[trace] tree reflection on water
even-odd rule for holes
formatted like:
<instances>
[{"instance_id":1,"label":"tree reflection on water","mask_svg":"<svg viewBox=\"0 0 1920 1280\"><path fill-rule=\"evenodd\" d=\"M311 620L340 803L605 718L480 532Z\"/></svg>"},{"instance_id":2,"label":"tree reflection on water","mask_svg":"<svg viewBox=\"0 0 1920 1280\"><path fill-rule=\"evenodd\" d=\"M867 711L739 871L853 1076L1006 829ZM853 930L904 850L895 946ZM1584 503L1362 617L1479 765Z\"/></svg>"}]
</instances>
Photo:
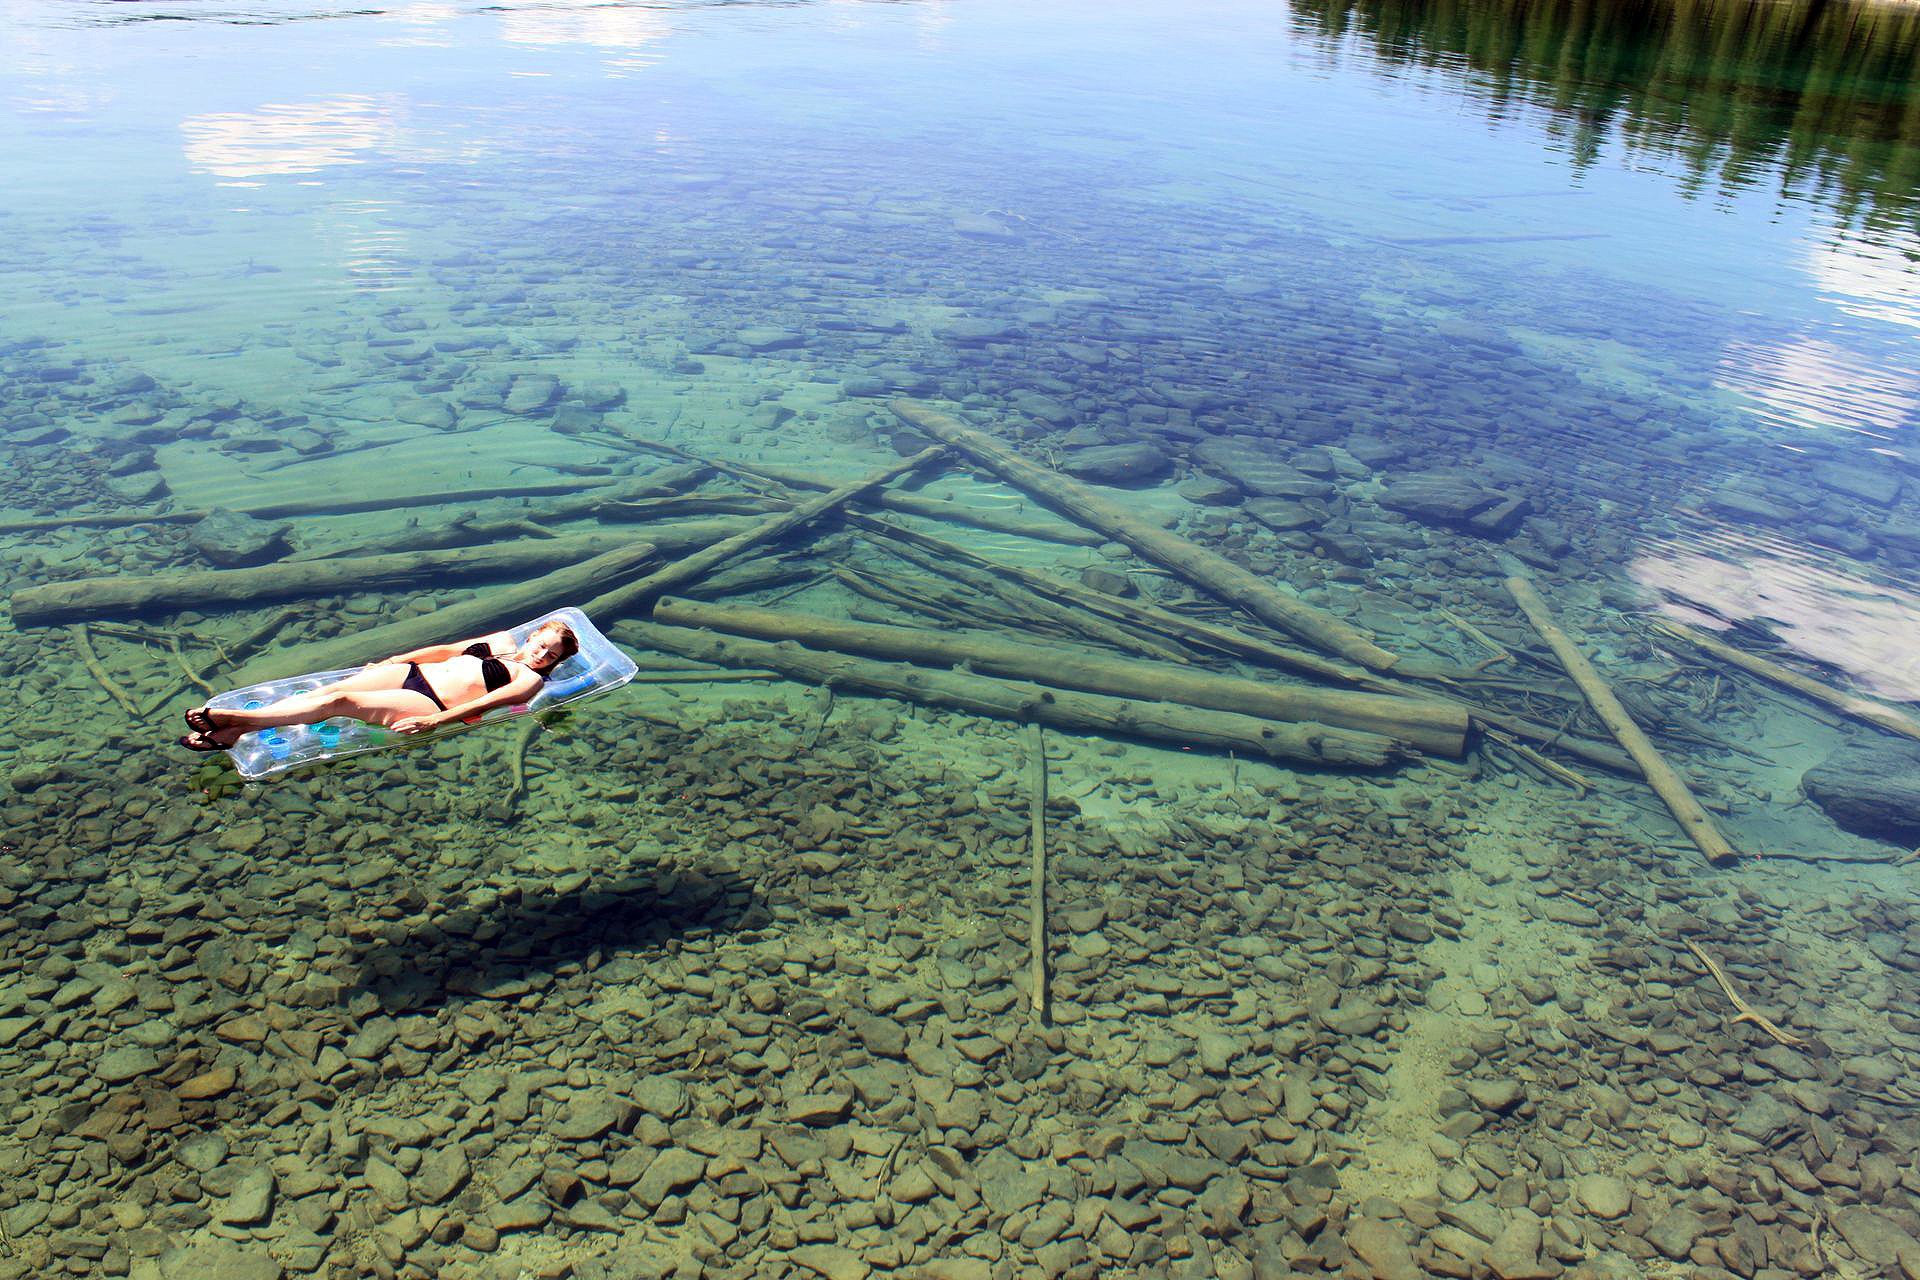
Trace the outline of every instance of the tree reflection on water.
<instances>
[{"instance_id":1,"label":"tree reflection on water","mask_svg":"<svg viewBox=\"0 0 1920 1280\"><path fill-rule=\"evenodd\" d=\"M1785 199L1817 199L1849 223L1883 229L1920 230L1920 7L1793 0L1729 3L1712 0L1586 0L1292 0L1301 32L1331 47L1359 32L1386 65L1470 69L1469 90L1498 119L1517 106L1545 107L1577 164L1591 163L1614 138L1630 151L1681 161L1689 189L1739 191L1767 182Z\"/></svg>"}]
</instances>

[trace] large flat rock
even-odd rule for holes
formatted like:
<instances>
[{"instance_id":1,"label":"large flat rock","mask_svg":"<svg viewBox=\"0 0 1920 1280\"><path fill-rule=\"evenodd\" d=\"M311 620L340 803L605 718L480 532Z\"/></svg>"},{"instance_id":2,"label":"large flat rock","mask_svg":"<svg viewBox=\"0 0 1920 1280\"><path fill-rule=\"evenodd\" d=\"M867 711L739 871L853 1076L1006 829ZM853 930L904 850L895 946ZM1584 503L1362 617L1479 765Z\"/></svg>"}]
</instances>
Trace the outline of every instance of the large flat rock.
<instances>
[{"instance_id":1,"label":"large flat rock","mask_svg":"<svg viewBox=\"0 0 1920 1280\"><path fill-rule=\"evenodd\" d=\"M1920 845L1920 750L1888 742L1845 746L1802 776L1803 793L1843 830L1909 847Z\"/></svg>"},{"instance_id":2,"label":"large flat rock","mask_svg":"<svg viewBox=\"0 0 1920 1280\"><path fill-rule=\"evenodd\" d=\"M1306 474L1280 458L1281 443L1245 436L1221 436L1199 442L1192 450L1193 462L1203 471L1236 484L1253 496L1300 499L1329 497L1334 487L1324 480Z\"/></svg>"}]
</instances>

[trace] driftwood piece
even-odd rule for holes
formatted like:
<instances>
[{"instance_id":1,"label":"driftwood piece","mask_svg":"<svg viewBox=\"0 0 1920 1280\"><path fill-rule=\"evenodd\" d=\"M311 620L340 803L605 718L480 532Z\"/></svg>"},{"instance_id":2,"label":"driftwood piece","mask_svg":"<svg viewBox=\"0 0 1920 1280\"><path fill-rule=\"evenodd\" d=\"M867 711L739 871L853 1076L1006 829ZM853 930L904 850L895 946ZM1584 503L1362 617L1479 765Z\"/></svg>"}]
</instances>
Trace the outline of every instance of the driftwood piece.
<instances>
[{"instance_id":1,"label":"driftwood piece","mask_svg":"<svg viewBox=\"0 0 1920 1280\"><path fill-rule=\"evenodd\" d=\"M1803 1038L1783 1030L1765 1016L1758 1013L1739 995L1719 965L1690 939L1683 939L1684 945L1705 967L1707 971L1736 1009L1736 1015L1730 1023L1751 1022L1776 1042L1791 1047L1798 1047L1807 1043Z\"/></svg>"},{"instance_id":2,"label":"driftwood piece","mask_svg":"<svg viewBox=\"0 0 1920 1280\"><path fill-rule=\"evenodd\" d=\"M1077 525L1028 520L1012 514L970 507L955 501L889 490L862 497L855 506L871 507L1033 539L1077 546L1097 546L1104 540L1100 534ZM821 490L832 488L832 481L801 468L759 463L741 465L740 469L794 488Z\"/></svg>"},{"instance_id":3,"label":"driftwood piece","mask_svg":"<svg viewBox=\"0 0 1920 1280\"><path fill-rule=\"evenodd\" d=\"M277 611L232 645L223 644L217 636L209 632L202 637L218 654L223 667L232 668L262 647L290 622L301 615L302 609L290 606ZM182 693L193 687L193 682L183 677L166 688L141 711L140 720L149 720Z\"/></svg>"},{"instance_id":4,"label":"driftwood piece","mask_svg":"<svg viewBox=\"0 0 1920 1280\"><path fill-rule=\"evenodd\" d=\"M1695 629L1665 619L1654 622L1653 628L1658 634L1687 644L1730 665L1899 736L1920 739L1920 721L1885 704L1829 686L1773 661L1738 649Z\"/></svg>"},{"instance_id":5,"label":"driftwood piece","mask_svg":"<svg viewBox=\"0 0 1920 1280\"><path fill-rule=\"evenodd\" d=\"M1249 571L1222 556L1143 519L1081 483L1025 459L991 437L969 427L953 417L912 400L894 399L891 408L903 421L930 436L953 445L1009 483L1132 548L1135 552L1286 632L1327 651L1376 670L1386 670L1399 660L1359 629L1315 607L1280 592Z\"/></svg>"},{"instance_id":6,"label":"driftwood piece","mask_svg":"<svg viewBox=\"0 0 1920 1280\"><path fill-rule=\"evenodd\" d=\"M603 487L572 496L562 501L542 504L537 514L544 520L557 521L592 516L600 505L612 501L642 501L680 494L692 489L713 475L713 468L698 460L686 460L637 475L615 478Z\"/></svg>"},{"instance_id":7,"label":"driftwood piece","mask_svg":"<svg viewBox=\"0 0 1920 1280\"><path fill-rule=\"evenodd\" d=\"M1266 721L1313 722L1377 734L1430 753L1457 757L1463 753L1468 718L1461 709L1443 702L1353 691L1282 685L1159 663L983 634L851 622L804 613L661 598L652 613L656 621L767 640L791 640L812 648L945 668L964 667L969 671L1095 693L1239 713Z\"/></svg>"},{"instance_id":8,"label":"driftwood piece","mask_svg":"<svg viewBox=\"0 0 1920 1280\"><path fill-rule=\"evenodd\" d=\"M1197 620L1145 602L1120 598L1055 575L983 556L961 546L884 519L856 514L852 521L859 527L887 538L911 544L951 562L969 565L1018 581L1046 597L1070 602L1108 619L1178 641L1188 647L1256 661L1337 683L1363 687L1384 687L1380 678L1365 670L1349 667L1312 653L1271 642L1238 630Z\"/></svg>"},{"instance_id":9,"label":"driftwood piece","mask_svg":"<svg viewBox=\"0 0 1920 1280\"><path fill-rule=\"evenodd\" d=\"M1316 724L1275 722L1237 714L1094 694L810 650L792 642L777 643L732 637L661 624L629 621L615 624L614 639L724 665L778 670L791 679L1021 722L1037 722L1075 733L1130 736L1321 766L1374 768L1402 758L1398 744L1385 736Z\"/></svg>"},{"instance_id":10,"label":"driftwood piece","mask_svg":"<svg viewBox=\"0 0 1920 1280\"><path fill-rule=\"evenodd\" d=\"M424 525L414 524L401 532L358 543L302 549L282 557L274 563L279 566L308 562L328 561L361 556L435 551L459 547L475 547L509 543L523 538L552 539L561 536L545 526L526 519L482 520L470 514L443 524Z\"/></svg>"},{"instance_id":11,"label":"driftwood piece","mask_svg":"<svg viewBox=\"0 0 1920 1280\"><path fill-rule=\"evenodd\" d=\"M935 446L879 469L862 478L763 519L731 537L720 540L637 581L598 595L582 609L595 618L618 616L676 586L697 579L751 547L766 543L845 504L851 497L928 464L947 452L943 447Z\"/></svg>"},{"instance_id":12,"label":"driftwood piece","mask_svg":"<svg viewBox=\"0 0 1920 1280\"><path fill-rule=\"evenodd\" d=\"M210 696L216 694L217 690L192 665L185 653L178 637L172 637L169 648L171 655L189 683L197 686Z\"/></svg>"},{"instance_id":13,"label":"driftwood piece","mask_svg":"<svg viewBox=\"0 0 1920 1280\"><path fill-rule=\"evenodd\" d=\"M1019 580L1002 577L952 558L933 556L920 551L907 542L897 542L888 548L893 555L995 598L1017 614L1026 614L1069 635L1080 635L1128 652L1142 653L1171 662L1186 664L1186 656L1158 639L1135 636L1113 622L1087 610L1074 608L1034 589Z\"/></svg>"},{"instance_id":14,"label":"driftwood piece","mask_svg":"<svg viewBox=\"0 0 1920 1280\"><path fill-rule=\"evenodd\" d=\"M1653 745L1575 644L1559 626L1529 578L1517 574L1506 579L1505 586L1622 748L1633 758L1650 785L1672 813L1676 820L1710 861L1719 864L1736 860L1739 854L1718 829L1684 781Z\"/></svg>"},{"instance_id":15,"label":"driftwood piece","mask_svg":"<svg viewBox=\"0 0 1920 1280\"><path fill-rule=\"evenodd\" d=\"M427 645L490 632L522 622L527 616L572 602L585 593L637 571L657 553L652 542L635 542L520 584L496 587L475 597L437 610L373 628L266 654L243 667L232 678L234 688L294 673L331 670L379 662L388 656Z\"/></svg>"},{"instance_id":16,"label":"driftwood piece","mask_svg":"<svg viewBox=\"0 0 1920 1280\"><path fill-rule=\"evenodd\" d=\"M321 515L340 515L489 500L506 497L529 497L576 494L584 488L603 487L617 482L595 479L438 492L359 500L326 498L230 509L238 513L260 519ZM213 513L209 508L172 511L80 514L0 520L0 533L83 527L119 527L155 523L194 523Z\"/></svg>"},{"instance_id":17,"label":"driftwood piece","mask_svg":"<svg viewBox=\"0 0 1920 1280\"><path fill-rule=\"evenodd\" d=\"M509 785L502 799L505 816L511 818L517 814L519 804L526 791L527 775L527 759L532 742L544 727L539 716L527 716L519 728L509 749Z\"/></svg>"},{"instance_id":18,"label":"driftwood piece","mask_svg":"<svg viewBox=\"0 0 1920 1280\"><path fill-rule=\"evenodd\" d=\"M949 594L931 586L916 589L916 584L903 584L868 569L841 565L834 568L832 577L844 587L871 600L897 609L916 613L942 623L960 626L972 625L970 614L977 616L980 611L977 605L969 609L954 607L947 603Z\"/></svg>"},{"instance_id":19,"label":"driftwood piece","mask_svg":"<svg viewBox=\"0 0 1920 1280\"><path fill-rule=\"evenodd\" d=\"M760 514L781 509L785 504L776 499L754 494L730 493L703 493L629 500L612 500L600 503L594 507L592 514L603 522L643 522L700 515L736 514Z\"/></svg>"},{"instance_id":20,"label":"driftwood piece","mask_svg":"<svg viewBox=\"0 0 1920 1280\"><path fill-rule=\"evenodd\" d=\"M850 504L857 507L875 507L1016 536L1071 545L1093 546L1103 541L1098 535L1077 526L1027 520L1002 513L981 510L958 503L887 489L861 493ZM733 477L767 495L789 501L798 501L794 489L832 490L837 483L801 468L763 463L748 464L701 457L666 443L633 438L634 444L689 463L706 466Z\"/></svg>"},{"instance_id":21,"label":"driftwood piece","mask_svg":"<svg viewBox=\"0 0 1920 1280\"><path fill-rule=\"evenodd\" d=\"M1631 756L1613 745L1570 734L1530 719L1471 702L1439 695L1433 695L1461 707L1475 724L1484 729L1491 727L1536 744L1556 750L1626 777L1644 780L1644 774ZM1417 686L1409 686L1405 692L1417 692Z\"/></svg>"},{"instance_id":22,"label":"driftwood piece","mask_svg":"<svg viewBox=\"0 0 1920 1280\"><path fill-rule=\"evenodd\" d=\"M731 566L696 583L685 584L686 593L693 598L710 600L776 588L799 582L812 583L825 575L815 563L781 557L767 557L762 559Z\"/></svg>"},{"instance_id":23,"label":"driftwood piece","mask_svg":"<svg viewBox=\"0 0 1920 1280\"><path fill-rule=\"evenodd\" d=\"M1047 860L1045 834L1048 770L1043 727L1035 722L1030 729L1029 801L1030 805L1030 891L1031 1009L1035 1025L1045 1027L1049 1016L1049 987L1046 942L1046 894Z\"/></svg>"},{"instance_id":24,"label":"driftwood piece","mask_svg":"<svg viewBox=\"0 0 1920 1280\"><path fill-rule=\"evenodd\" d=\"M69 634L85 668L99 686L128 716L137 718L140 713L129 694L107 671L95 652L85 624L78 624L69 628Z\"/></svg>"},{"instance_id":25,"label":"driftwood piece","mask_svg":"<svg viewBox=\"0 0 1920 1280\"><path fill-rule=\"evenodd\" d=\"M634 544L635 535L609 532L529 540L449 551L408 553L145 576L86 578L26 588L13 594L11 608L16 627L39 626L62 621L192 609L207 611L277 599L308 598L352 592L440 588L454 583L487 581L552 571ZM665 555L705 545L748 527L749 521L738 518L689 522L648 529L645 541Z\"/></svg>"},{"instance_id":26,"label":"driftwood piece","mask_svg":"<svg viewBox=\"0 0 1920 1280\"><path fill-rule=\"evenodd\" d=\"M1593 783L1575 771L1548 758L1513 736L1497 729L1489 728L1485 732L1487 738L1499 743L1546 776L1575 788L1582 798L1592 789Z\"/></svg>"}]
</instances>

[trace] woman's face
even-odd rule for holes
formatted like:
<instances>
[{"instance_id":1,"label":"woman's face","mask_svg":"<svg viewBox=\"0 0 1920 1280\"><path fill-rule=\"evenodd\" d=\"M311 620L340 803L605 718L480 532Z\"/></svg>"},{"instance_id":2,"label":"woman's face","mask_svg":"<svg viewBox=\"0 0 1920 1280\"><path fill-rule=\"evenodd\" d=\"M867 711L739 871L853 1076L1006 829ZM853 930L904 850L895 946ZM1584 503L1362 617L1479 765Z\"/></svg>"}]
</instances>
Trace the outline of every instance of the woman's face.
<instances>
[{"instance_id":1,"label":"woman's face","mask_svg":"<svg viewBox=\"0 0 1920 1280\"><path fill-rule=\"evenodd\" d=\"M555 628L542 628L531 635L522 649L526 662L537 669L545 669L558 661L564 645L562 634Z\"/></svg>"}]
</instances>

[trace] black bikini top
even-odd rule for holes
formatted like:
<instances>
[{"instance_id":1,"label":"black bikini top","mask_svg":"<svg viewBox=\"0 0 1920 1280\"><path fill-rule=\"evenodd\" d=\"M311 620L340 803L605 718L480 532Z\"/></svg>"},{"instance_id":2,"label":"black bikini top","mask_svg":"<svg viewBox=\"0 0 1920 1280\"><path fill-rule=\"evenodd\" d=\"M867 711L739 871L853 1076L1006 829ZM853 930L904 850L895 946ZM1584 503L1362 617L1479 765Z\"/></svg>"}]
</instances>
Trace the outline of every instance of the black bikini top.
<instances>
[{"instance_id":1,"label":"black bikini top","mask_svg":"<svg viewBox=\"0 0 1920 1280\"><path fill-rule=\"evenodd\" d=\"M481 658L481 670L486 690L490 693L511 682L512 677L504 661L492 655L489 645L483 641L477 641L463 651L463 655ZM545 673L540 673L542 681L546 679Z\"/></svg>"}]
</instances>

